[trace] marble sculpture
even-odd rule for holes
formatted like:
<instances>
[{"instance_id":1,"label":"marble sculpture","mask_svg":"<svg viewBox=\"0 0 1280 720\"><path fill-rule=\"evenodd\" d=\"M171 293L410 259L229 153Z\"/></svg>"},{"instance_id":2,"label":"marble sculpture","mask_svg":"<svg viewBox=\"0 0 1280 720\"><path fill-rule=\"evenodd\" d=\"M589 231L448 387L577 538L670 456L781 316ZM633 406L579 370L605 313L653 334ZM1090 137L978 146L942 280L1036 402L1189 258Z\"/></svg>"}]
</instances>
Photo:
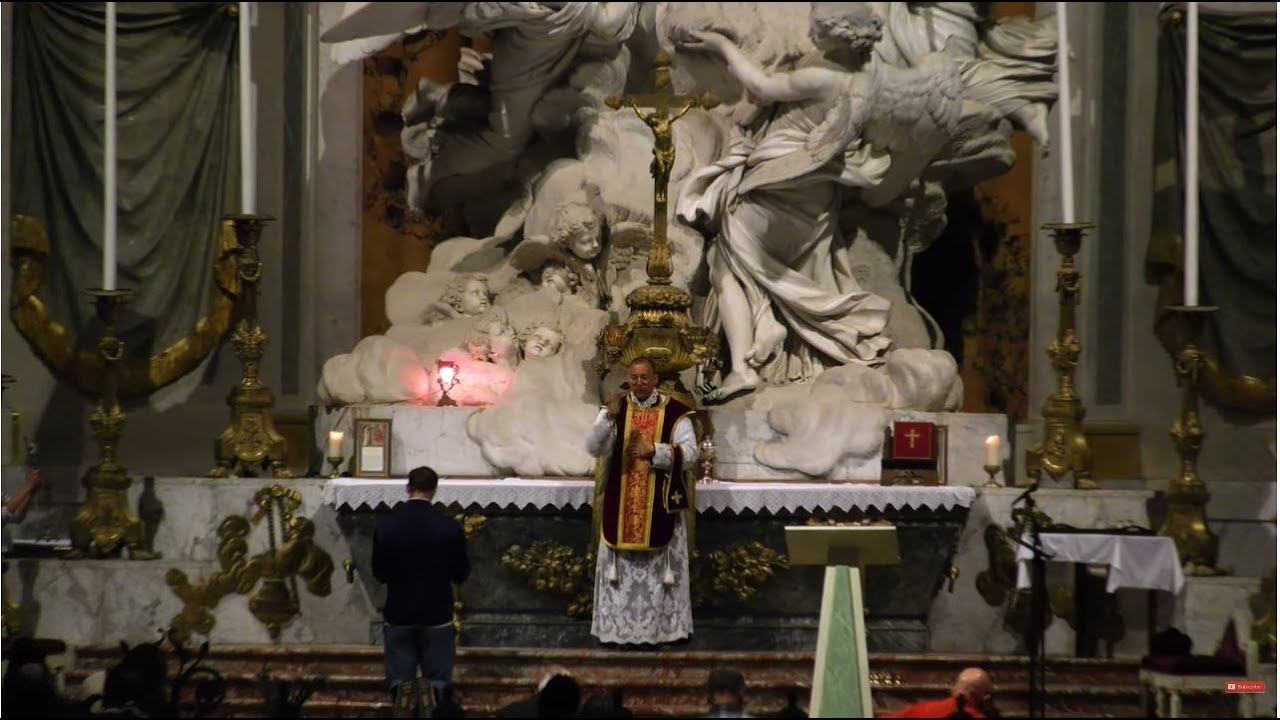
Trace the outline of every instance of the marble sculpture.
<instances>
[{"instance_id":1,"label":"marble sculpture","mask_svg":"<svg viewBox=\"0 0 1280 720\"><path fill-rule=\"evenodd\" d=\"M441 241L424 271L405 273L387 292L388 331L327 362L318 391L326 404L402 402L432 404L438 399L437 360L460 363L455 401L487 409L472 416L467 431L494 466L526 474L586 474L591 464L579 441L602 397L593 369L597 332L626 315L625 294L642 284L653 209L652 135L628 105L612 110L603 103L610 94L643 91L657 50L670 54L675 93L713 92L722 102L715 110L686 109L659 173L668 177L675 283L695 294L695 321L723 333L724 370L697 389L700 400L763 411L782 440L755 448L756 458L771 467L819 476L846 456L872 457L889 409L953 411L961 400L958 374L933 320L911 300L910 257L931 245L944 227L947 194L1006 171L1014 161L1008 135L1019 127L1045 147L1054 68L1055 19L989 21L986 3L814 3L803 5L768 3L349 3L343 19L324 34L341 61L370 55L411 30L452 28L491 39L492 55L464 51L458 84L418 83L404 106L409 201L418 210L460 205L475 235ZM852 429L836 441L810 430L837 425Z\"/></svg>"}]
</instances>

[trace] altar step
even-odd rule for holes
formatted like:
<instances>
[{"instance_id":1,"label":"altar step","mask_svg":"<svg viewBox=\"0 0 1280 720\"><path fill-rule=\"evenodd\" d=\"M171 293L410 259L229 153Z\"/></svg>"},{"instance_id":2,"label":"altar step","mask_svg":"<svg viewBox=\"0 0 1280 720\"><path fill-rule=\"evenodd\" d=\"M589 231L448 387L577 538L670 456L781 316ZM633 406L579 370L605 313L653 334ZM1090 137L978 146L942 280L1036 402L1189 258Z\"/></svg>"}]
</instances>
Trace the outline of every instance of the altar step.
<instances>
[{"instance_id":1,"label":"altar step","mask_svg":"<svg viewBox=\"0 0 1280 720\"><path fill-rule=\"evenodd\" d=\"M491 716L497 708L527 696L549 667L564 667L584 684L584 695L621 689L627 706L641 717L697 717L706 712L705 679L710 668L727 667L741 671L748 681L748 711L759 717L778 713L793 692L807 705L813 658L810 652L636 652L518 648L461 648L455 675L459 699L470 716ZM256 676L264 668L276 678L299 678L318 673L327 681L303 708L307 717L376 717L389 715L390 703L385 691L381 648L365 646L224 646L213 648L207 662L223 673L229 683L224 715L242 717L261 715L262 707ZM872 654L873 696L879 713L922 699L944 696L958 668L977 664L990 670L996 682L999 705L1006 716L1026 716L1027 678L1025 658L1014 656ZM1048 661L1048 715L1052 717L1141 717L1134 661L1061 658ZM117 648L81 648L77 653L79 663L68 675L68 687L76 687L90 672L110 666L120 656ZM1232 708L1222 697L1188 698L1187 714L1202 717L1232 717Z\"/></svg>"}]
</instances>

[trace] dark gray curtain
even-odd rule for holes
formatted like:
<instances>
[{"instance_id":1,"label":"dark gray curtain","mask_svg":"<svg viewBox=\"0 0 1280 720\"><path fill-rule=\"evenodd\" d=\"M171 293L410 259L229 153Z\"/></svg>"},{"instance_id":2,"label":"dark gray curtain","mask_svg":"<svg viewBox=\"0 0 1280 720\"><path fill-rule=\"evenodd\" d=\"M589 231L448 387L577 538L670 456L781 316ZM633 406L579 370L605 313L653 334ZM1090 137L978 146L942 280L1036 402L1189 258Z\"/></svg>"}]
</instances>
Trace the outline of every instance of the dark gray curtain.
<instances>
[{"instance_id":1,"label":"dark gray curtain","mask_svg":"<svg viewBox=\"0 0 1280 720\"><path fill-rule=\"evenodd\" d=\"M212 265L221 214L238 209L237 20L226 3L118 3L117 63L118 119L118 285L137 292L124 328L130 354L143 356L184 336L208 307L212 283ZM47 225L51 249L50 274L40 295L56 318L81 335L93 323L93 312L82 290L101 285L105 5L101 3L17 3L14 11L12 97L12 212L36 216Z\"/></svg>"},{"instance_id":2,"label":"dark gray curtain","mask_svg":"<svg viewBox=\"0 0 1280 720\"><path fill-rule=\"evenodd\" d=\"M1221 306L1213 318L1209 342L1228 373L1274 380L1276 367L1276 202L1276 79L1276 14L1222 15L1203 11L1210 4L1202 3L1199 28L1200 96L1200 303ZM1172 21L1174 9L1163 13L1159 49L1159 82L1154 135L1155 188L1152 243L1148 255L1148 270L1181 284L1182 259L1180 253L1183 218L1183 165L1185 116L1186 24Z\"/></svg>"}]
</instances>

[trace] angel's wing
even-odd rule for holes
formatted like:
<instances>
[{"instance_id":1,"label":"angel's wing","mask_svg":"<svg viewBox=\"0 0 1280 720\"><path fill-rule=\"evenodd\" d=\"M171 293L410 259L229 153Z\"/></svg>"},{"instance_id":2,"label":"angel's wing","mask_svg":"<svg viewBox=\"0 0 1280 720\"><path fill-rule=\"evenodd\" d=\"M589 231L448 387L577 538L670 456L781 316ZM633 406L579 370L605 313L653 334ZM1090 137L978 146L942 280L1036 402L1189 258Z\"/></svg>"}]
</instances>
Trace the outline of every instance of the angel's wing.
<instances>
[{"instance_id":1,"label":"angel's wing","mask_svg":"<svg viewBox=\"0 0 1280 720\"><path fill-rule=\"evenodd\" d=\"M838 98L829 108L822 121L805 140L805 147L815 161L824 162L843 150L857 135L853 98Z\"/></svg>"},{"instance_id":2,"label":"angel's wing","mask_svg":"<svg viewBox=\"0 0 1280 720\"><path fill-rule=\"evenodd\" d=\"M321 41L332 44L331 55L336 62L345 63L370 57L389 46L405 34L424 28L445 29L458 25L462 18L466 2L414 2L402 3L380 2L346 2L344 6L342 18L321 35Z\"/></svg>"}]
</instances>

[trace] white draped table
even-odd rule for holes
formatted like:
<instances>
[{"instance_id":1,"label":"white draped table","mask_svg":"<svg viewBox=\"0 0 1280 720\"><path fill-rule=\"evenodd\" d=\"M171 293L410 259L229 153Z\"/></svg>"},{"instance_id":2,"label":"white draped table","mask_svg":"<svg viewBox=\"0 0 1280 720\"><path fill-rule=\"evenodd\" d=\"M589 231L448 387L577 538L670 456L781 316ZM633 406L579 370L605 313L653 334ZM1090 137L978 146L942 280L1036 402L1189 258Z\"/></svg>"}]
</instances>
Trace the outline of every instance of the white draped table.
<instances>
[{"instance_id":1,"label":"white draped table","mask_svg":"<svg viewBox=\"0 0 1280 720\"><path fill-rule=\"evenodd\" d=\"M1041 543L1051 562L1067 562L1109 566L1107 591L1112 593L1121 587L1167 591L1177 595L1184 585L1184 577L1176 546L1171 538L1159 536L1141 536L1095 533L1040 533ZM1017 587L1022 588L1030 587L1030 565L1033 551L1021 544L1017 551L1018 570Z\"/></svg>"},{"instance_id":2,"label":"white draped table","mask_svg":"<svg viewBox=\"0 0 1280 720\"><path fill-rule=\"evenodd\" d=\"M721 482L696 486L696 502L698 511L727 513L856 510L945 510L970 507L976 495L975 488L967 486L882 486L874 484L804 483L739 483ZM591 506L594 483L589 479L542 479L506 478L502 479L442 479L434 500L447 505L533 509L577 509ZM365 509L393 506L406 498L405 479L337 478L328 481L324 488L324 503L336 508Z\"/></svg>"}]
</instances>

